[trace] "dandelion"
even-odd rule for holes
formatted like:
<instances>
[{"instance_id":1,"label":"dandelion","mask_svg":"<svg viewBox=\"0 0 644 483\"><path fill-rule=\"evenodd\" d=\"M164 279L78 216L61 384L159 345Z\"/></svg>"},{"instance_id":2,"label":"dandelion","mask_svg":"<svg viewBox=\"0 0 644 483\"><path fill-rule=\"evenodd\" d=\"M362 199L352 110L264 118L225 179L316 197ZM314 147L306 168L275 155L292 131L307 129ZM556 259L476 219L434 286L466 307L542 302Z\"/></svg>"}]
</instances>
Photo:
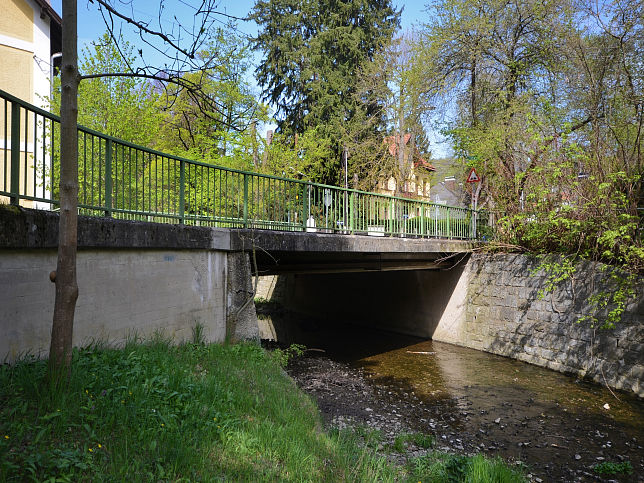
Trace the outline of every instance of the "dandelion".
<instances>
[{"instance_id":1,"label":"dandelion","mask_svg":"<svg viewBox=\"0 0 644 483\"><path fill-rule=\"evenodd\" d=\"M161 423L161 427L164 427L166 425L163 423Z\"/></svg>"},{"instance_id":2,"label":"dandelion","mask_svg":"<svg viewBox=\"0 0 644 483\"><path fill-rule=\"evenodd\" d=\"M3 437L7 440L11 438L7 435L6 435Z\"/></svg>"},{"instance_id":3,"label":"dandelion","mask_svg":"<svg viewBox=\"0 0 644 483\"><path fill-rule=\"evenodd\" d=\"M93 452L93 449L92 448L88 448L89 453L90 452Z\"/></svg>"},{"instance_id":4,"label":"dandelion","mask_svg":"<svg viewBox=\"0 0 644 483\"><path fill-rule=\"evenodd\" d=\"M99 442L98 447L100 450L102 447L102 446Z\"/></svg>"},{"instance_id":5,"label":"dandelion","mask_svg":"<svg viewBox=\"0 0 644 483\"><path fill-rule=\"evenodd\" d=\"M86 388L85 393L88 394L88 390Z\"/></svg>"},{"instance_id":6,"label":"dandelion","mask_svg":"<svg viewBox=\"0 0 644 483\"><path fill-rule=\"evenodd\" d=\"M217 418L215 417L213 417L213 421L216 421Z\"/></svg>"}]
</instances>

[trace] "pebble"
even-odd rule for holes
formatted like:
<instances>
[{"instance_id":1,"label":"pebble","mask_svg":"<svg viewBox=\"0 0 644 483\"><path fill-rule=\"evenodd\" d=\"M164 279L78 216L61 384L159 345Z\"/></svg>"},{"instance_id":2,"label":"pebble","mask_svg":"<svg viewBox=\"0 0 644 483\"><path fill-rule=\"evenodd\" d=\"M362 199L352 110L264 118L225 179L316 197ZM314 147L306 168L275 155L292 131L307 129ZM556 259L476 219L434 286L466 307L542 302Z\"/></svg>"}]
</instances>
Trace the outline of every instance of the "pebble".
<instances>
[{"instance_id":1,"label":"pebble","mask_svg":"<svg viewBox=\"0 0 644 483\"><path fill-rule=\"evenodd\" d=\"M501 423L500 422L500 418L498 418L493 421L497 424Z\"/></svg>"},{"instance_id":2,"label":"pebble","mask_svg":"<svg viewBox=\"0 0 644 483\"><path fill-rule=\"evenodd\" d=\"M575 454L575 460L579 460L581 459L581 455L577 454Z\"/></svg>"}]
</instances>

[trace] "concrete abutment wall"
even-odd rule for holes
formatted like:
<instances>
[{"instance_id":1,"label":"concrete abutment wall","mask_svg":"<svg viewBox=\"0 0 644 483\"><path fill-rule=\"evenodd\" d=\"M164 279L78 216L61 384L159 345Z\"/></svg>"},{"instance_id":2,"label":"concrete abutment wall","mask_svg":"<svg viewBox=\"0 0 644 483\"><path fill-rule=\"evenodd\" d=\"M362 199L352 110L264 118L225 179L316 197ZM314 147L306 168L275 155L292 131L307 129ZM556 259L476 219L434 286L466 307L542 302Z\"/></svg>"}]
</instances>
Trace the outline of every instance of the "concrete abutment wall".
<instances>
[{"instance_id":1,"label":"concrete abutment wall","mask_svg":"<svg viewBox=\"0 0 644 483\"><path fill-rule=\"evenodd\" d=\"M79 222L79 249L77 259L77 274L79 290L74 323L74 346L82 346L97 340L118 346L130 337L148 338L158 332L178 342L191 339L193 327L200 324L206 341L259 339L253 296L250 264L247 252L231 250L228 231L80 217ZM20 209L17 214L0 208L0 361L10 362L27 354L46 357L49 349L55 292L55 285L49 281L49 273L56 268L57 215L51 213Z\"/></svg>"}]
</instances>

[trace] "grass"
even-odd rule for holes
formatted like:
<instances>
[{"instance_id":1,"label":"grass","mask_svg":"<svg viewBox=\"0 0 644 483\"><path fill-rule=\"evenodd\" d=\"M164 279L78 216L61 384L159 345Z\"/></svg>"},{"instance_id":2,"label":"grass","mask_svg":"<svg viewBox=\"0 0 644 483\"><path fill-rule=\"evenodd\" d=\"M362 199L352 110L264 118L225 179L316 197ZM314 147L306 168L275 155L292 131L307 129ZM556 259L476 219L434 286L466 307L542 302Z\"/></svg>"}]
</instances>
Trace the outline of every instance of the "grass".
<instances>
[{"instance_id":1,"label":"grass","mask_svg":"<svg viewBox=\"0 0 644 483\"><path fill-rule=\"evenodd\" d=\"M205 345L197 328L194 335L195 342L174 346L160 335L144 344L133 341L120 350L96 344L74 352L70 383L66 391L50 392L43 383L47 362L28 357L15 364L0 366L0 481L160 481L402 481L411 477L416 481L453 481L429 479L440 471L426 460L417 460L411 468L395 467L377 455L372 444L363 444L366 436L354 431L325 433L322 428L319 412L309 397L298 389L281 367L282 358L274 357L256 345ZM450 460L438 458L435 464L445 466ZM378 440L378 434L367 435L373 443Z\"/></svg>"},{"instance_id":2,"label":"grass","mask_svg":"<svg viewBox=\"0 0 644 483\"><path fill-rule=\"evenodd\" d=\"M438 452L431 452L424 456L412 459L408 464L410 480L429 482L448 482L479 483L483 482L506 483L521 482L526 481L520 469L510 467L499 458L491 459L487 458L482 455L468 456L449 454Z\"/></svg>"},{"instance_id":3,"label":"grass","mask_svg":"<svg viewBox=\"0 0 644 483\"><path fill-rule=\"evenodd\" d=\"M620 462L621 463L613 462L602 462L597 464L592 467L595 472L599 474L604 476L608 476L620 474L624 474L628 475L632 474L633 470L632 466L630 461Z\"/></svg>"},{"instance_id":4,"label":"grass","mask_svg":"<svg viewBox=\"0 0 644 483\"><path fill-rule=\"evenodd\" d=\"M434 439L432 435L421 433L410 433L404 432L398 435L397 435L392 446L394 451L399 452L405 451L411 443L420 448L427 449L431 448L434 444Z\"/></svg>"}]
</instances>

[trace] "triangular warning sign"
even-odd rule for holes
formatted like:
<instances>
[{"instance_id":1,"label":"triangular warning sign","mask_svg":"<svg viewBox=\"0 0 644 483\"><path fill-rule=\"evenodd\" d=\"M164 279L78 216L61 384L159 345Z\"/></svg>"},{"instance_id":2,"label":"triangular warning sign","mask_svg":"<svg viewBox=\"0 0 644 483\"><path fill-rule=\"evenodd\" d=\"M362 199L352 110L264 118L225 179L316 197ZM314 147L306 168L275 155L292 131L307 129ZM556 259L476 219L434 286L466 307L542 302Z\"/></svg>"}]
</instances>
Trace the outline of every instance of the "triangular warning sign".
<instances>
[{"instance_id":1,"label":"triangular warning sign","mask_svg":"<svg viewBox=\"0 0 644 483\"><path fill-rule=\"evenodd\" d=\"M480 182L481 180L473 167L470 171L468 176L466 180L467 183L473 183Z\"/></svg>"}]
</instances>

